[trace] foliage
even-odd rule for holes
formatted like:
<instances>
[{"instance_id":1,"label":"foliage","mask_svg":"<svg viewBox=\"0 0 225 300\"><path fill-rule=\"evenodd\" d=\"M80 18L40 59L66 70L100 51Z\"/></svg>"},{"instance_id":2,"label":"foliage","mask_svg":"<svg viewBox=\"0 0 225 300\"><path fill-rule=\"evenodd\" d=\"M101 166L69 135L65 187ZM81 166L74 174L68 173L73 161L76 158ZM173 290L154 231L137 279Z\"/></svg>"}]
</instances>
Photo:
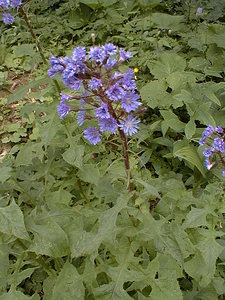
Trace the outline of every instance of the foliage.
<instances>
[{"instance_id":1,"label":"foliage","mask_svg":"<svg viewBox=\"0 0 225 300\"><path fill-rule=\"evenodd\" d=\"M131 51L134 57L129 63L129 68L138 68L137 82L144 108L138 133L129 140L130 163L135 191L128 192L121 145L112 136L108 136L103 143L93 146L86 142L73 111L66 119L60 120L57 111L59 96L55 83L46 75L48 67L44 65L23 19L18 13L12 26L2 25L0 52L1 112L1 132L2 142L0 182L0 300L21 299L144 299L188 299L203 300L222 299L225 293L224 284L225 243L224 238L224 181L219 164L208 172L204 165L204 157L198 143L207 125L211 124L214 128L224 124L224 87L225 53L224 1L201 1L202 14L195 16L200 2L173 0L168 1L152 0L107 1L33 0L23 6L30 19L34 31L46 57L71 55L74 45L92 46L95 33L95 46L109 42ZM59 86L63 93L67 91L59 81Z\"/></svg>"}]
</instances>

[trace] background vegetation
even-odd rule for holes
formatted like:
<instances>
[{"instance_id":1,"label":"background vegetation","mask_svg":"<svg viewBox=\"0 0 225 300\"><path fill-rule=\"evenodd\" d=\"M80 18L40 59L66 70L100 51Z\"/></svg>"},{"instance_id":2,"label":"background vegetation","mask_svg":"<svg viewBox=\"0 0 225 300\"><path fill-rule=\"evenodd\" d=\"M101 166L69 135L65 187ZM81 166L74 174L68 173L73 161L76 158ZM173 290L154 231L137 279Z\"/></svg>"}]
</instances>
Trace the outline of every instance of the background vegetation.
<instances>
[{"instance_id":1,"label":"background vegetation","mask_svg":"<svg viewBox=\"0 0 225 300\"><path fill-rule=\"evenodd\" d=\"M117 139L110 137L103 143L97 146L90 145L83 139L81 128L77 125L75 112L61 121L56 110L59 99L59 93L54 82L46 75L49 65L45 65L19 11L12 26L1 24L0 65L1 148L0 197L0 300L42 299L46 300L95 299L209 300L224 299L225 256L224 223L224 180L221 174L222 168L219 162L209 173L204 166L203 147L199 147L198 141L204 128L210 124L224 126L225 92L225 2L221 0L201 1L163 0L63 0L31 0L23 6L47 60L51 56L68 56L76 45L91 46L93 42L91 36L94 32L96 45L111 42L132 52L133 56L128 67L138 68L137 83L145 111L140 117L141 121L140 130L129 142L132 172L134 179L136 199L127 191L127 182L120 146ZM197 7L203 7L203 13L196 16ZM65 89L59 81L60 89Z\"/></svg>"}]
</instances>

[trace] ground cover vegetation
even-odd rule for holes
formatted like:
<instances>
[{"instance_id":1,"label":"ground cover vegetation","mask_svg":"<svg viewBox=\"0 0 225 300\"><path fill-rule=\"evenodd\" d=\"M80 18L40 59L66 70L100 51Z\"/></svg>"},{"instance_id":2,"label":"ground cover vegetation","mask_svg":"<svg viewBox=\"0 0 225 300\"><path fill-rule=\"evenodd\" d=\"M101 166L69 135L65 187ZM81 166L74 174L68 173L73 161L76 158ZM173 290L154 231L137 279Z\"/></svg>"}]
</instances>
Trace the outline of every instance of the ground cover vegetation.
<instances>
[{"instance_id":1,"label":"ground cover vegetation","mask_svg":"<svg viewBox=\"0 0 225 300\"><path fill-rule=\"evenodd\" d=\"M224 299L225 256L224 223L224 160L225 58L225 4L223 0L202 1L186 0L127 0L75 0L11 1L1 0L0 91L1 144L0 179L0 300L25 300L96 299L209 300ZM74 60L79 63L79 71L74 72ZM79 72L82 82L74 81ZM129 165L123 164L129 156ZM115 114L109 108L109 102ZM110 82L107 86L107 75Z\"/></svg>"}]
</instances>

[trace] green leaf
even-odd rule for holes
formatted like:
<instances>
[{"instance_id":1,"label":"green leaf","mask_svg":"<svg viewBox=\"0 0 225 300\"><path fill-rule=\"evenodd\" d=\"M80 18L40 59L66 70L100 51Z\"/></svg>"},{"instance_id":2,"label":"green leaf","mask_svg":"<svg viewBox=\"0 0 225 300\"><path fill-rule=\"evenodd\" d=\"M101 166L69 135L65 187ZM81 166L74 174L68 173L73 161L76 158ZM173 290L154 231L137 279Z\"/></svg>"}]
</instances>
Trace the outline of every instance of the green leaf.
<instances>
[{"instance_id":1,"label":"green leaf","mask_svg":"<svg viewBox=\"0 0 225 300\"><path fill-rule=\"evenodd\" d=\"M196 125L194 119L195 118L190 118L189 122L186 124L185 129L185 135L188 140L191 139L194 134L195 134L196 130Z\"/></svg>"},{"instance_id":2,"label":"green leaf","mask_svg":"<svg viewBox=\"0 0 225 300\"><path fill-rule=\"evenodd\" d=\"M216 270L216 261L217 259L224 249L216 240L213 232L211 235L209 231L205 239L201 241L197 244L197 247L200 251L205 263L206 268L205 276L211 279L213 278Z\"/></svg>"},{"instance_id":3,"label":"green leaf","mask_svg":"<svg viewBox=\"0 0 225 300\"><path fill-rule=\"evenodd\" d=\"M0 245L0 267L1 265L0 272L0 289L1 291L6 289L8 280L9 264L9 250L7 245Z\"/></svg>"},{"instance_id":4,"label":"green leaf","mask_svg":"<svg viewBox=\"0 0 225 300\"><path fill-rule=\"evenodd\" d=\"M206 209L202 208L196 208L192 207L190 212L188 213L184 222L182 226L185 229L189 228L193 228L201 226L207 226L206 215L207 217L208 212Z\"/></svg>"},{"instance_id":5,"label":"green leaf","mask_svg":"<svg viewBox=\"0 0 225 300\"><path fill-rule=\"evenodd\" d=\"M23 44L16 46L14 52L14 53L16 57L31 56L31 57L34 56L35 52L34 51L34 45L32 44Z\"/></svg>"},{"instance_id":6,"label":"green leaf","mask_svg":"<svg viewBox=\"0 0 225 300\"><path fill-rule=\"evenodd\" d=\"M157 79L162 79L166 78L170 75L175 72L184 71L184 70L186 66L186 61L182 57L177 54L171 53L163 53L159 58L157 62L153 65L151 72L155 77Z\"/></svg>"},{"instance_id":7,"label":"green leaf","mask_svg":"<svg viewBox=\"0 0 225 300\"><path fill-rule=\"evenodd\" d=\"M179 141L174 144L174 149L173 153L174 157L178 157L179 159L183 159L189 162L193 167L197 167L197 168L205 178L205 171L203 167L203 164L195 147L189 144L188 145L184 145L183 141Z\"/></svg>"},{"instance_id":8,"label":"green leaf","mask_svg":"<svg viewBox=\"0 0 225 300\"><path fill-rule=\"evenodd\" d=\"M45 76L45 77L38 80L34 80L30 82L30 83L25 86L20 87L13 92L8 98L8 104L21 100L28 97L26 95L28 91L28 90L35 87L35 88L39 88L40 85L45 84L50 82L50 80L49 76Z\"/></svg>"},{"instance_id":9,"label":"green leaf","mask_svg":"<svg viewBox=\"0 0 225 300\"><path fill-rule=\"evenodd\" d=\"M164 299L170 300L174 300L174 299L178 300L182 300L183 298L182 293L179 286L178 282L175 277L176 277L174 272L172 272L169 277L165 277L157 279L156 279L151 283L152 289L151 293L150 294L150 299L153 300L157 299L158 300L166 300Z\"/></svg>"},{"instance_id":10,"label":"green leaf","mask_svg":"<svg viewBox=\"0 0 225 300\"><path fill-rule=\"evenodd\" d=\"M27 296L22 293L18 291L14 290L11 289L8 293L6 293L1 296L0 295L0 300L31 300L32 298L28 296Z\"/></svg>"},{"instance_id":11,"label":"green leaf","mask_svg":"<svg viewBox=\"0 0 225 300\"><path fill-rule=\"evenodd\" d=\"M158 28L165 29L171 29L175 31L179 31L184 30L185 27L184 20L183 16L173 15L162 13L160 13L156 12L151 15L151 22L155 23L156 24Z\"/></svg>"},{"instance_id":12,"label":"green leaf","mask_svg":"<svg viewBox=\"0 0 225 300\"><path fill-rule=\"evenodd\" d=\"M11 167L3 166L2 166L0 170L0 182L3 183L8 179L11 177L11 172L12 168Z\"/></svg>"},{"instance_id":13,"label":"green leaf","mask_svg":"<svg viewBox=\"0 0 225 300\"><path fill-rule=\"evenodd\" d=\"M24 146L23 144L16 158L16 167L25 165L26 166L32 164L33 159L37 157L40 159L40 162L44 156L43 145L42 143L37 143L27 142Z\"/></svg>"},{"instance_id":14,"label":"green leaf","mask_svg":"<svg viewBox=\"0 0 225 300\"><path fill-rule=\"evenodd\" d=\"M27 278L30 278L33 273L37 268L38 267L34 267L32 268L28 268L17 273L16 271L9 277L8 284L11 284L16 287L17 286L24 280Z\"/></svg>"},{"instance_id":15,"label":"green leaf","mask_svg":"<svg viewBox=\"0 0 225 300\"><path fill-rule=\"evenodd\" d=\"M67 261L64 265L58 276L54 286L52 296L52 300L63 300L80 299L84 299L85 294L85 290L84 286L82 282L82 278L79 274L74 266Z\"/></svg>"},{"instance_id":16,"label":"green leaf","mask_svg":"<svg viewBox=\"0 0 225 300\"><path fill-rule=\"evenodd\" d=\"M166 108L170 106L172 102L172 100L170 94L166 92L167 87L168 87L165 81L166 80L155 80L148 83L144 86L142 87L140 91L141 97L144 103L146 103L149 107L153 108L153 109L157 107L162 108Z\"/></svg>"},{"instance_id":17,"label":"green leaf","mask_svg":"<svg viewBox=\"0 0 225 300\"><path fill-rule=\"evenodd\" d=\"M13 201L12 201L10 205L6 207L0 207L0 232L17 238L26 240L30 240L29 236L24 224L24 220L23 215L18 205Z\"/></svg>"},{"instance_id":18,"label":"green leaf","mask_svg":"<svg viewBox=\"0 0 225 300\"><path fill-rule=\"evenodd\" d=\"M54 258L61 257L65 256L69 254L69 243L68 238L66 234L63 230L46 211L38 212L35 208L31 213L26 220L26 224L29 231L31 231L34 237L28 251L32 251L39 255L39 254L43 255L47 255Z\"/></svg>"},{"instance_id":19,"label":"green leaf","mask_svg":"<svg viewBox=\"0 0 225 300\"><path fill-rule=\"evenodd\" d=\"M100 173L98 168L97 165L93 164L85 164L78 172L78 176L85 182L86 182L97 185L100 179Z\"/></svg>"},{"instance_id":20,"label":"green leaf","mask_svg":"<svg viewBox=\"0 0 225 300\"><path fill-rule=\"evenodd\" d=\"M170 88L174 91L178 92L182 89L186 88L187 86L192 84L196 82L196 73L176 71L171 74L168 75L166 79L167 82Z\"/></svg>"},{"instance_id":21,"label":"green leaf","mask_svg":"<svg viewBox=\"0 0 225 300\"><path fill-rule=\"evenodd\" d=\"M170 128L177 132L180 132L184 130L184 128L185 124L179 120L178 116L175 114L170 110L160 110L160 114L163 116L164 120L161 125L162 127L166 128ZM164 136L166 132L163 131Z\"/></svg>"},{"instance_id":22,"label":"green leaf","mask_svg":"<svg viewBox=\"0 0 225 300\"><path fill-rule=\"evenodd\" d=\"M84 146L80 145L77 145L74 139L74 143L70 145L69 149L66 150L62 155L64 160L68 163L80 169L82 169L82 160L84 153Z\"/></svg>"}]
</instances>

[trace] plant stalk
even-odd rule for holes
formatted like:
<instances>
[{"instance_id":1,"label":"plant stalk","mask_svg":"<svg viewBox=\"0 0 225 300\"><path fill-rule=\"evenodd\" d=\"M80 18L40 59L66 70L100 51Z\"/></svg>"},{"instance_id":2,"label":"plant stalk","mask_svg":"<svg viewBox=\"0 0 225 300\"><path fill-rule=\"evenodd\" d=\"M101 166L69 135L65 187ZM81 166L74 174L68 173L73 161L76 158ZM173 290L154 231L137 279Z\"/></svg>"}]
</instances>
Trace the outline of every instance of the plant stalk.
<instances>
[{"instance_id":1,"label":"plant stalk","mask_svg":"<svg viewBox=\"0 0 225 300\"><path fill-rule=\"evenodd\" d=\"M22 6L21 5L18 9L22 16L29 30L34 41L35 41L36 47L38 51L39 52L42 59L43 63L47 65L48 63L48 62L45 57L42 49L39 42L37 37L33 30L28 17ZM60 95L61 90L59 85L57 81L58 80L53 79L55 85L57 90L59 93Z\"/></svg>"},{"instance_id":2,"label":"plant stalk","mask_svg":"<svg viewBox=\"0 0 225 300\"><path fill-rule=\"evenodd\" d=\"M129 156L128 151L128 146L127 139L123 131L119 128L118 129L119 133L122 143L123 150L123 154L125 166L126 171L128 180L128 186L130 191L133 191L134 187L133 187L131 171L130 170ZM118 118L109 100L108 102L107 99L106 99L108 106L109 111L112 116L118 121Z\"/></svg>"}]
</instances>

